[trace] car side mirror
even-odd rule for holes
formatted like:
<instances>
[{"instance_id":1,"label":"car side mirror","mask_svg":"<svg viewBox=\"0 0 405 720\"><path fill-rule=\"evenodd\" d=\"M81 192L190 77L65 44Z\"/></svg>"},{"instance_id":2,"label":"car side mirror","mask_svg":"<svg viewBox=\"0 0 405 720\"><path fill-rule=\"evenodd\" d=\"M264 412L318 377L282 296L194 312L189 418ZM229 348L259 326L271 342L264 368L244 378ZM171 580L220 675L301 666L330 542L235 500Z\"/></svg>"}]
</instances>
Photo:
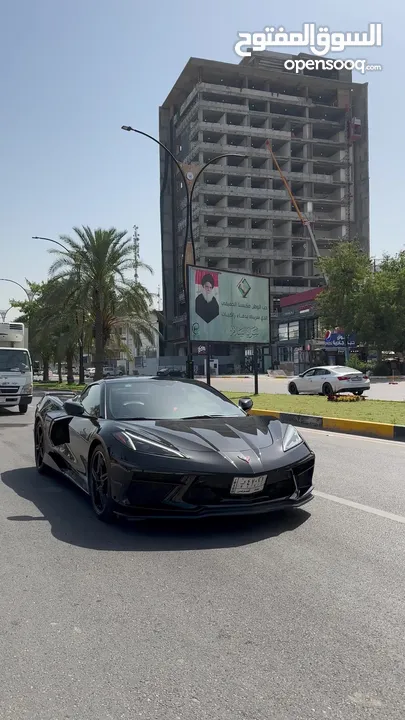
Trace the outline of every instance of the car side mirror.
<instances>
[{"instance_id":1,"label":"car side mirror","mask_svg":"<svg viewBox=\"0 0 405 720\"><path fill-rule=\"evenodd\" d=\"M253 406L253 400L250 398L240 398L238 402L239 407L245 412L248 412Z\"/></svg>"},{"instance_id":2,"label":"car side mirror","mask_svg":"<svg viewBox=\"0 0 405 720\"><path fill-rule=\"evenodd\" d=\"M68 400L64 402L63 406L67 414L74 417L78 417L82 416L85 412L83 405L78 401L72 400Z\"/></svg>"}]
</instances>

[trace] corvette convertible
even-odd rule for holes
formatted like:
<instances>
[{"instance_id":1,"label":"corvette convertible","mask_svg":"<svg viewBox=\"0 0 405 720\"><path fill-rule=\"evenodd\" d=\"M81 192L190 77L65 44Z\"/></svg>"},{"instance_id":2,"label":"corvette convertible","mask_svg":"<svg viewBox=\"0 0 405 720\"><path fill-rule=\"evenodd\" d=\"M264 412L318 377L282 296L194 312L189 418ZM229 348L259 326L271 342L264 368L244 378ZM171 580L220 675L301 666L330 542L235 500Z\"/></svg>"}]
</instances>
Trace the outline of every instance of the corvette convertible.
<instances>
[{"instance_id":1,"label":"corvette convertible","mask_svg":"<svg viewBox=\"0 0 405 720\"><path fill-rule=\"evenodd\" d=\"M241 398L238 406L215 389L197 381L160 377L130 377L100 380L91 384L80 394L66 397L46 393L36 407L34 429L36 469L42 474L52 468L70 479L89 495L94 512L100 520L111 522L119 515L135 519L150 518L194 518L211 516L257 514L281 509L298 508L311 501L315 456L296 429L271 418L249 414L253 404L251 398Z\"/></svg>"}]
</instances>

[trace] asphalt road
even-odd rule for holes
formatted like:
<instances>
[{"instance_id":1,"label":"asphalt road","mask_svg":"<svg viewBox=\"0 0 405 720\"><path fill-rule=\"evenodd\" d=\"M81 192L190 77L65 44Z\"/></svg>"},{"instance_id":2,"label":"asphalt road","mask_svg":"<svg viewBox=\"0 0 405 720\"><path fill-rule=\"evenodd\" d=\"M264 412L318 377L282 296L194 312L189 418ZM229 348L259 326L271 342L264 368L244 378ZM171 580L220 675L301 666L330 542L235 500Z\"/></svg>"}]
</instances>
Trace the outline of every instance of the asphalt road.
<instances>
[{"instance_id":1,"label":"asphalt road","mask_svg":"<svg viewBox=\"0 0 405 720\"><path fill-rule=\"evenodd\" d=\"M7 720L217 720L404 719L405 593L405 445L304 430L317 455L316 487L319 494L306 510L265 519L222 521L182 526L148 524L106 528L93 517L85 496L59 478L38 477L33 467L32 436L33 410L23 417L6 410L0 411L0 620L1 652L0 719Z\"/></svg>"},{"instance_id":2,"label":"asphalt road","mask_svg":"<svg viewBox=\"0 0 405 720\"><path fill-rule=\"evenodd\" d=\"M388 400L405 401L405 381L400 381L396 384L391 384L385 380L380 382L376 381L371 384L370 391L366 392L366 397L377 400ZM212 385L222 391L226 390L230 391L250 393L254 391L254 381L253 377L243 378L212 378ZM288 385L289 379L276 379L265 376L259 376L259 392L264 393L288 394Z\"/></svg>"}]
</instances>

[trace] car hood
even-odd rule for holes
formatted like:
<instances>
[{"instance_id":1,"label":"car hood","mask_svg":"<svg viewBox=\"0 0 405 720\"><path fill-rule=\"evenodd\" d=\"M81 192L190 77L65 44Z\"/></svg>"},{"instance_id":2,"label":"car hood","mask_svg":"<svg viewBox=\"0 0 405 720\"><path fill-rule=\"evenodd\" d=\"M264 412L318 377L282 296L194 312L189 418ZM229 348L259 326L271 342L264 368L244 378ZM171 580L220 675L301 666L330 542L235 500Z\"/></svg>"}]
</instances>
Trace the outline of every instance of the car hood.
<instances>
[{"instance_id":1,"label":"car hood","mask_svg":"<svg viewBox=\"0 0 405 720\"><path fill-rule=\"evenodd\" d=\"M277 442L281 443L281 430L272 426L280 426L280 422L259 416L243 416L235 418L224 418L177 420L136 421L120 422L116 424L121 428L133 432L150 440L187 453L199 452L211 452L215 451L223 453L236 452L245 453L262 451Z\"/></svg>"}]
</instances>

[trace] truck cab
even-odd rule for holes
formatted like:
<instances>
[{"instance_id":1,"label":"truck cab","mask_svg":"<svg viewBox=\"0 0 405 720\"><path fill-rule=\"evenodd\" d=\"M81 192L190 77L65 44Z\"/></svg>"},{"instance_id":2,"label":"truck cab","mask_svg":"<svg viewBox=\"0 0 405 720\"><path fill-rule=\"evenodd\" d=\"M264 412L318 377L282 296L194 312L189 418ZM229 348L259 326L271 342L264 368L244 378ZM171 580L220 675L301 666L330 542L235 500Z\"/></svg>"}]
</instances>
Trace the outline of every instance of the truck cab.
<instances>
[{"instance_id":1,"label":"truck cab","mask_svg":"<svg viewBox=\"0 0 405 720\"><path fill-rule=\"evenodd\" d=\"M20 414L27 413L28 405L32 402L33 394L33 377L31 357L28 348L28 340L27 331L22 323L0 323L0 407L18 407Z\"/></svg>"}]
</instances>

